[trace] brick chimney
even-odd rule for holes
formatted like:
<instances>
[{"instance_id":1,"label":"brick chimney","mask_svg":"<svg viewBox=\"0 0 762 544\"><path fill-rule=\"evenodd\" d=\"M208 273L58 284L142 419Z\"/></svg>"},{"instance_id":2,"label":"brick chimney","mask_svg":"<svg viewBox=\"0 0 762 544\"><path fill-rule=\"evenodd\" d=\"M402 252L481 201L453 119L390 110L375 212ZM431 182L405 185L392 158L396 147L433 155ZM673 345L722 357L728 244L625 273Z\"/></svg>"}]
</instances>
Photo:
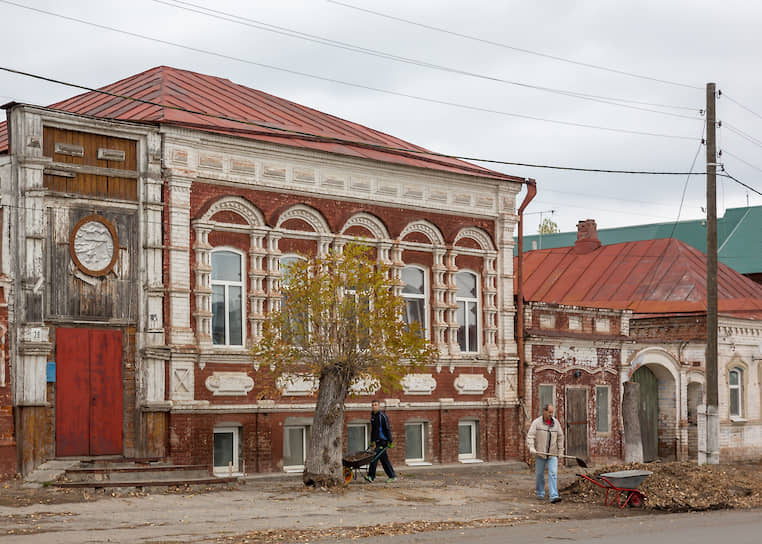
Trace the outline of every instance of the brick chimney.
<instances>
[{"instance_id":1,"label":"brick chimney","mask_svg":"<svg viewBox=\"0 0 762 544\"><path fill-rule=\"evenodd\" d=\"M587 254L597 249L602 246L597 234L597 226L594 219L589 219L577 222L577 239L574 245L574 254Z\"/></svg>"}]
</instances>

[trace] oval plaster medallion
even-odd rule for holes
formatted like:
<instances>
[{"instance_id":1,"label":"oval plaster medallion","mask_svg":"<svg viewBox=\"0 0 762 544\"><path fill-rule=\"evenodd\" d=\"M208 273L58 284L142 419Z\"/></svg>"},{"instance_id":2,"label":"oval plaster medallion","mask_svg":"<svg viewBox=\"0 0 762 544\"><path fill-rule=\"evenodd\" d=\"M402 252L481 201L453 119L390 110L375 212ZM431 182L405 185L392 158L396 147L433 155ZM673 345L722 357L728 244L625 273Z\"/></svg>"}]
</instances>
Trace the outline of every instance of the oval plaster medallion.
<instances>
[{"instance_id":1,"label":"oval plaster medallion","mask_svg":"<svg viewBox=\"0 0 762 544\"><path fill-rule=\"evenodd\" d=\"M119 245L115 227L106 219L97 215L90 215L81 219L71 231L69 247L72 259L78 268L83 272L91 276L102 276L107 274L112 270L117 258Z\"/></svg>"}]
</instances>

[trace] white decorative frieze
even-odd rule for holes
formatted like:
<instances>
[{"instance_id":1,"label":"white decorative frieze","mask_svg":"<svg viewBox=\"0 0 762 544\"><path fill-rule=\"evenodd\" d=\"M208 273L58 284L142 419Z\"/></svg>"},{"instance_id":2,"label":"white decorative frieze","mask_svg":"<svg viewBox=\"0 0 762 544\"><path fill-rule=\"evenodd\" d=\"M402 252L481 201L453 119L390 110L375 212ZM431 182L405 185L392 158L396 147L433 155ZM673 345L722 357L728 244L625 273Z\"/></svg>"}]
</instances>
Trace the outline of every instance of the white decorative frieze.
<instances>
[{"instance_id":1,"label":"white decorative frieze","mask_svg":"<svg viewBox=\"0 0 762 544\"><path fill-rule=\"evenodd\" d=\"M276 386L281 391L284 396L309 396L314 394L317 390L319 385L317 379L313 376L289 374L285 374L276 379Z\"/></svg>"},{"instance_id":2,"label":"white decorative frieze","mask_svg":"<svg viewBox=\"0 0 762 544\"><path fill-rule=\"evenodd\" d=\"M455 380L454 385L459 394L471 394L475 395L482 394L487 388L489 384L488 380L481 374L460 374Z\"/></svg>"},{"instance_id":3,"label":"white decorative frieze","mask_svg":"<svg viewBox=\"0 0 762 544\"><path fill-rule=\"evenodd\" d=\"M244 372L215 372L205 380L205 384L206 388L213 393L214 396L245 396L254 388L254 380Z\"/></svg>"},{"instance_id":4,"label":"white decorative frieze","mask_svg":"<svg viewBox=\"0 0 762 544\"><path fill-rule=\"evenodd\" d=\"M437 383L432 374L419 373L417 374L408 374L403 377L400 382L401 385L405 394L414 395L431 395L436 388Z\"/></svg>"},{"instance_id":5,"label":"white decorative frieze","mask_svg":"<svg viewBox=\"0 0 762 544\"><path fill-rule=\"evenodd\" d=\"M376 393L380 388L380 383L378 379L366 376L355 379L350 385L349 390L351 394L358 395L371 395Z\"/></svg>"}]
</instances>

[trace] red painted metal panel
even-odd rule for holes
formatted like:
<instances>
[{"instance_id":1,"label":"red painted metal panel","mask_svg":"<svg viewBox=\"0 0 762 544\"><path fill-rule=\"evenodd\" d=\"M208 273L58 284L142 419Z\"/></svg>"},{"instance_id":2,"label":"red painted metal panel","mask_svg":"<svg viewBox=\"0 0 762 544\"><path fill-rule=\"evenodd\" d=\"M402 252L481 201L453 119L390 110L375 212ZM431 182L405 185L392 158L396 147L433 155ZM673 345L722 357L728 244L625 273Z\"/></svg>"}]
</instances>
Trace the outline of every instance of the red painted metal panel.
<instances>
[{"instance_id":1,"label":"red painted metal panel","mask_svg":"<svg viewBox=\"0 0 762 544\"><path fill-rule=\"evenodd\" d=\"M123 404L122 391L122 332L118 330L90 330L90 337L90 433L90 455L99 455L118 454L122 452L122 408Z\"/></svg>"},{"instance_id":2,"label":"red painted metal panel","mask_svg":"<svg viewBox=\"0 0 762 544\"><path fill-rule=\"evenodd\" d=\"M88 455L90 429L89 425L90 397L89 344L89 333L88 329L58 328L56 334L56 456L65 456Z\"/></svg>"}]
</instances>

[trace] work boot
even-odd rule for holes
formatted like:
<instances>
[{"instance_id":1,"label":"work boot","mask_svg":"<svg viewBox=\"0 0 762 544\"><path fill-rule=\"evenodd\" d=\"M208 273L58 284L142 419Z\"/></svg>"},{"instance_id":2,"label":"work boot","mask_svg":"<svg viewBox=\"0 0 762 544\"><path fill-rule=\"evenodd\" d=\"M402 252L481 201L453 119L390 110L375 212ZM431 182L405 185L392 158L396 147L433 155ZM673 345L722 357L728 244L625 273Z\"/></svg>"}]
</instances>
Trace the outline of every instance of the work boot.
<instances>
[{"instance_id":1,"label":"work boot","mask_svg":"<svg viewBox=\"0 0 762 544\"><path fill-rule=\"evenodd\" d=\"M558 503L562 501L562 498L560 497L556 497L550 500L551 503L554 504Z\"/></svg>"}]
</instances>

